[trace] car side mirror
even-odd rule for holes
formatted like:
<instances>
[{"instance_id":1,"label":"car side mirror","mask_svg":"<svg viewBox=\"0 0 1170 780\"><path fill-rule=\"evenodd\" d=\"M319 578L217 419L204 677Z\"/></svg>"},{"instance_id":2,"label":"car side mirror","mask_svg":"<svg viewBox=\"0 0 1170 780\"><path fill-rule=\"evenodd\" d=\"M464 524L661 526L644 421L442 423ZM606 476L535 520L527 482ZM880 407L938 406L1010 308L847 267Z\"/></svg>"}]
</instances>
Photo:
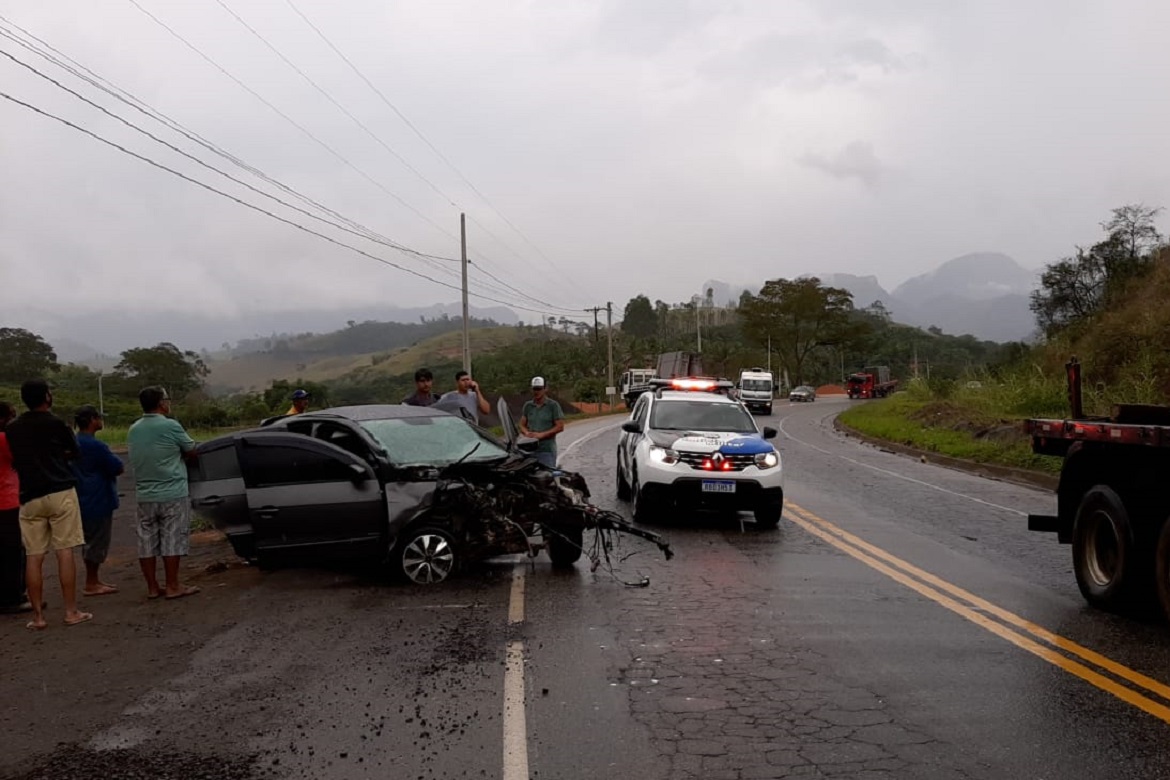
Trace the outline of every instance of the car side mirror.
<instances>
[{"instance_id":1,"label":"car side mirror","mask_svg":"<svg viewBox=\"0 0 1170 780\"><path fill-rule=\"evenodd\" d=\"M621 428L624 432L633 433L641 433L641 425L637 421L629 420L622 424Z\"/></svg>"},{"instance_id":2,"label":"car side mirror","mask_svg":"<svg viewBox=\"0 0 1170 780\"><path fill-rule=\"evenodd\" d=\"M772 439L776 437L778 433L777 429L772 427L764 427L763 432L763 436L765 440Z\"/></svg>"},{"instance_id":3,"label":"car side mirror","mask_svg":"<svg viewBox=\"0 0 1170 780\"><path fill-rule=\"evenodd\" d=\"M348 466L351 473L351 478L355 483L367 481L370 477L370 473L368 469L358 464L354 463Z\"/></svg>"}]
</instances>

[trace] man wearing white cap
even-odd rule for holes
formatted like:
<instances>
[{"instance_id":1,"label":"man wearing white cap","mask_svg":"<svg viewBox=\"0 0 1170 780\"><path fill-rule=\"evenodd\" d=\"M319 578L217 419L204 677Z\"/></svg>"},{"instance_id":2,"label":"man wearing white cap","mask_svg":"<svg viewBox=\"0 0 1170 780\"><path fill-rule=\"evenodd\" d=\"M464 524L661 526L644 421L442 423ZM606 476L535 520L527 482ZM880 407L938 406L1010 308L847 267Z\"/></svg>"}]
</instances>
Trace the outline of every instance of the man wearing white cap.
<instances>
[{"instance_id":1,"label":"man wearing white cap","mask_svg":"<svg viewBox=\"0 0 1170 780\"><path fill-rule=\"evenodd\" d=\"M530 381L534 399L525 402L519 422L519 428L522 435L539 440L533 456L544 465L555 468L557 459L556 435L564 430L564 416L561 406L557 401L547 397L547 386L543 377L537 376Z\"/></svg>"}]
</instances>

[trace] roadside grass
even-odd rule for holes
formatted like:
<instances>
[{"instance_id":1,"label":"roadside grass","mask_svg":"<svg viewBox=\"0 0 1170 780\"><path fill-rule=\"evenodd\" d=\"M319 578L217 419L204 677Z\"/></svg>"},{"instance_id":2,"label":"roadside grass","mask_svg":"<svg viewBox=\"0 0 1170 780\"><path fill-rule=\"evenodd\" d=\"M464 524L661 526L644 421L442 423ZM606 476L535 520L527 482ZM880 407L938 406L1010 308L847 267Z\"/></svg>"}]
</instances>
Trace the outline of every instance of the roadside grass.
<instances>
[{"instance_id":1,"label":"roadside grass","mask_svg":"<svg viewBox=\"0 0 1170 780\"><path fill-rule=\"evenodd\" d=\"M98 434L98 438L114 448L122 448L126 447L129 426L108 425ZM237 426L239 427L215 428L191 428L187 429L188 434L197 442L207 441L221 435L235 431L244 430L250 426Z\"/></svg>"},{"instance_id":2,"label":"roadside grass","mask_svg":"<svg viewBox=\"0 0 1170 780\"><path fill-rule=\"evenodd\" d=\"M858 403L840 415L841 422L867 436L951 457L982 463L1027 469L1050 474L1058 473L1062 462L1060 458L1032 454L1030 439L1023 433L1022 422L1026 414L1003 414L1003 406L1028 406L1011 390L995 390L982 383L980 388L963 388L962 392L950 393L948 398L940 398L922 386L879 400ZM1048 412L1055 417L1060 412Z\"/></svg>"}]
</instances>

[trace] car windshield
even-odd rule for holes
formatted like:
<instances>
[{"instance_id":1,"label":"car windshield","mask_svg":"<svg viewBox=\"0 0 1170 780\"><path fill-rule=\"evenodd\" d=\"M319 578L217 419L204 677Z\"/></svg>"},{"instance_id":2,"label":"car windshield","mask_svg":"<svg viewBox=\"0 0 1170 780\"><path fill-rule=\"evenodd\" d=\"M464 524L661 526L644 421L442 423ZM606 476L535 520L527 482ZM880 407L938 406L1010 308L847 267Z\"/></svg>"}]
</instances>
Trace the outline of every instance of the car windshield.
<instances>
[{"instance_id":1,"label":"car windshield","mask_svg":"<svg viewBox=\"0 0 1170 780\"><path fill-rule=\"evenodd\" d=\"M651 429L667 430L704 431L738 433L758 433L757 429L751 416L741 405L729 403L714 403L696 400L672 400L658 402L654 406L650 422Z\"/></svg>"},{"instance_id":2,"label":"car windshield","mask_svg":"<svg viewBox=\"0 0 1170 780\"><path fill-rule=\"evenodd\" d=\"M392 462L399 465L424 465L445 466L466 457L465 462L473 462L497 460L509 456L506 449L462 419L446 415L360 421L361 425L383 446Z\"/></svg>"},{"instance_id":3,"label":"car windshield","mask_svg":"<svg viewBox=\"0 0 1170 780\"><path fill-rule=\"evenodd\" d=\"M809 386L799 386L794 389L793 393L794 392L801 393L809 393L813 392L813 388Z\"/></svg>"},{"instance_id":4,"label":"car windshield","mask_svg":"<svg viewBox=\"0 0 1170 780\"><path fill-rule=\"evenodd\" d=\"M772 385L771 381L764 379L742 379L742 389L749 391L769 391L772 389Z\"/></svg>"}]
</instances>

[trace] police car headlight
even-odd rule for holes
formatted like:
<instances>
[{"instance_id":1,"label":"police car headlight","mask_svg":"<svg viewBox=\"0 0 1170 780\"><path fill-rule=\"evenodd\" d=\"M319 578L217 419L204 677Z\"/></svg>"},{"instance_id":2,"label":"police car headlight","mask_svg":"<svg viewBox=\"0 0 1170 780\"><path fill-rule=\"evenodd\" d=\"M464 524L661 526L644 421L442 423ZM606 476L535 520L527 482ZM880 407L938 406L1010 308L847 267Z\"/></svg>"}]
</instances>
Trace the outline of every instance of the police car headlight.
<instances>
[{"instance_id":1,"label":"police car headlight","mask_svg":"<svg viewBox=\"0 0 1170 780\"><path fill-rule=\"evenodd\" d=\"M655 446L651 446L649 450L649 457L652 462L661 463L666 465L675 464L678 460L678 455L674 450Z\"/></svg>"},{"instance_id":2,"label":"police car headlight","mask_svg":"<svg viewBox=\"0 0 1170 780\"><path fill-rule=\"evenodd\" d=\"M780 462L779 454L774 451L766 453L762 453L755 456L755 465L761 469L766 469L778 466Z\"/></svg>"}]
</instances>

